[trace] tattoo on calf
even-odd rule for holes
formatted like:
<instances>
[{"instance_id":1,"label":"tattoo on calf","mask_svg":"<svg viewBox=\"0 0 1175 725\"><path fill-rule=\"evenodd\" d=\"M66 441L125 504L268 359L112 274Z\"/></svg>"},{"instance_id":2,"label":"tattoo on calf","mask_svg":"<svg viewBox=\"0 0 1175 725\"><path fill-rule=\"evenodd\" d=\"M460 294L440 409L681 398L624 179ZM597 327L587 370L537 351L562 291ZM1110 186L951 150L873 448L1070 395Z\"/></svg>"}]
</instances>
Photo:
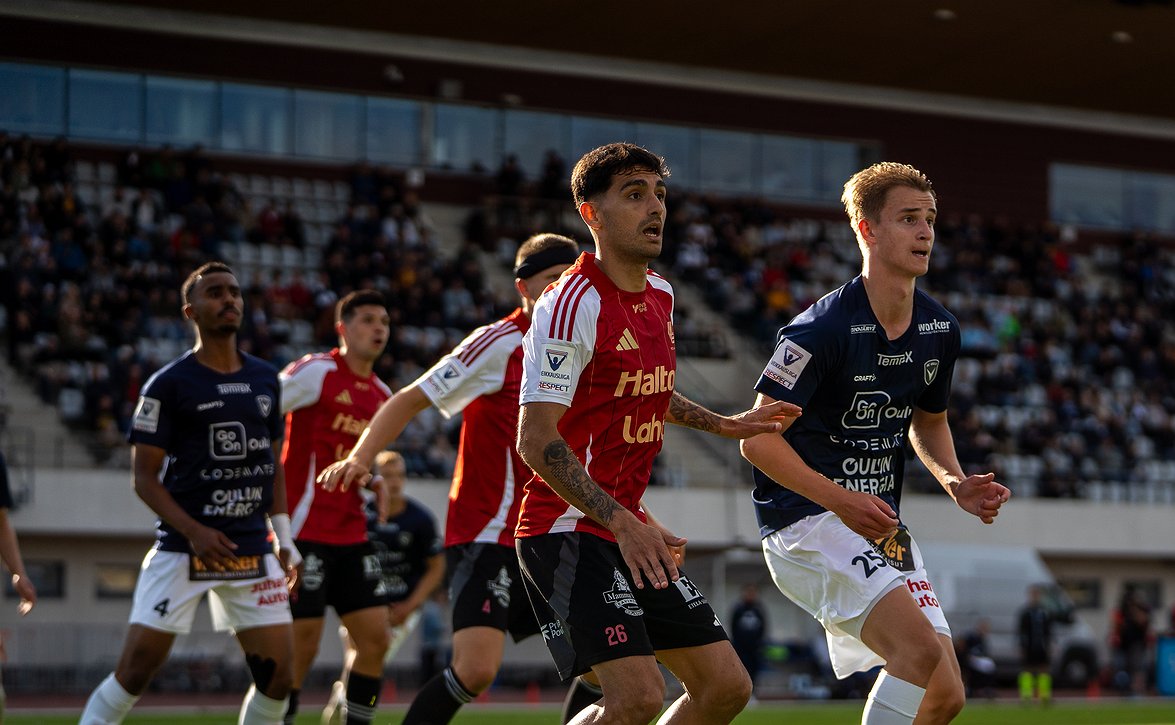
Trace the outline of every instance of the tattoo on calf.
<instances>
[{"instance_id":1,"label":"tattoo on calf","mask_svg":"<svg viewBox=\"0 0 1175 725\"><path fill-rule=\"evenodd\" d=\"M544 461L552 473L556 483L562 486L574 499L571 503L579 507L605 525L610 523L619 506L615 500L601 489L587 474L567 443L562 440L556 440L547 445L543 450Z\"/></svg>"}]
</instances>

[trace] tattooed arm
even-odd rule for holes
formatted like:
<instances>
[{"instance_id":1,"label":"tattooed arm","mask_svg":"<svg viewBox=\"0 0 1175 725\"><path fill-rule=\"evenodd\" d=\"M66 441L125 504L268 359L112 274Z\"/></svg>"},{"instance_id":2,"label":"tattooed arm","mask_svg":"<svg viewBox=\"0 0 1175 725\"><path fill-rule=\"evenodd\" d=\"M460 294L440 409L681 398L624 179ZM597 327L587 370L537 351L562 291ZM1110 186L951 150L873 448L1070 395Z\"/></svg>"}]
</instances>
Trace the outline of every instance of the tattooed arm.
<instances>
[{"instance_id":1,"label":"tattooed arm","mask_svg":"<svg viewBox=\"0 0 1175 725\"><path fill-rule=\"evenodd\" d=\"M799 416L802 410L793 404L778 401L732 416L719 415L692 401L675 391L670 402L667 420L672 423L725 437L742 439L752 437L763 433L778 432L784 429L781 421Z\"/></svg>"},{"instance_id":2,"label":"tattooed arm","mask_svg":"<svg viewBox=\"0 0 1175 725\"><path fill-rule=\"evenodd\" d=\"M609 530L615 536L623 557L633 575L634 585L643 589L645 578L657 589L665 588L671 580L677 581L678 575L674 560L660 529L643 522L599 486L589 475L556 426L568 408L558 403L534 402L523 405L520 412L517 448L524 461L560 497Z\"/></svg>"}]
</instances>

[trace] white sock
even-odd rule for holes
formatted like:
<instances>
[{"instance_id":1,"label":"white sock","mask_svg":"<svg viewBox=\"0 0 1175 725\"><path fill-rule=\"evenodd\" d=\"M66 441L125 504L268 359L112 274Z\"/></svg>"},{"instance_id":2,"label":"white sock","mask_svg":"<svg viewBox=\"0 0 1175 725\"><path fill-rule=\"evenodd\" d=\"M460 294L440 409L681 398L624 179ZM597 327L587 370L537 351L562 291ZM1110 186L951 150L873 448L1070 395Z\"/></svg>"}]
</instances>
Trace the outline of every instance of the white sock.
<instances>
[{"instance_id":1,"label":"white sock","mask_svg":"<svg viewBox=\"0 0 1175 725\"><path fill-rule=\"evenodd\" d=\"M927 690L895 677L882 670L877 679L868 697L862 716L861 725L911 725Z\"/></svg>"},{"instance_id":2,"label":"white sock","mask_svg":"<svg viewBox=\"0 0 1175 725\"><path fill-rule=\"evenodd\" d=\"M237 725L281 725L288 702L288 698L280 700L270 698L257 690L255 685L251 685L243 700Z\"/></svg>"},{"instance_id":3,"label":"white sock","mask_svg":"<svg viewBox=\"0 0 1175 725\"><path fill-rule=\"evenodd\" d=\"M114 725L121 722L140 698L126 691L117 681L112 672L99 685L91 694L79 719L79 725Z\"/></svg>"}]
</instances>

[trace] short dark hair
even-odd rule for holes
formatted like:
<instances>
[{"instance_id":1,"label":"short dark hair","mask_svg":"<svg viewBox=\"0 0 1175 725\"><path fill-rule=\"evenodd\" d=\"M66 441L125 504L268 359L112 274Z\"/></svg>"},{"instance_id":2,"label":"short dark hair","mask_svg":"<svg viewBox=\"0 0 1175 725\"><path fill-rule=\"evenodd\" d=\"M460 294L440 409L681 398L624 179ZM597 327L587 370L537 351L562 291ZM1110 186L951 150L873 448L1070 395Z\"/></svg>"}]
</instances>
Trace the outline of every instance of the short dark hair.
<instances>
[{"instance_id":1,"label":"short dark hair","mask_svg":"<svg viewBox=\"0 0 1175 725\"><path fill-rule=\"evenodd\" d=\"M181 287L181 296L183 304L190 304L191 300L191 293L202 276L215 273L226 273L235 275L235 273L226 263L213 261L206 263L195 270L186 278Z\"/></svg>"},{"instance_id":2,"label":"short dark hair","mask_svg":"<svg viewBox=\"0 0 1175 725\"><path fill-rule=\"evenodd\" d=\"M349 322L356 308L368 305L387 307L384 295L376 290L367 289L353 291L339 300L336 305L336 321Z\"/></svg>"},{"instance_id":3,"label":"short dark hair","mask_svg":"<svg viewBox=\"0 0 1175 725\"><path fill-rule=\"evenodd\" d=\"M670 171L663 158L640 146L625 141L602 146L588 152L578 161L573 170L571 180L571 187L574 201L577 206L610 188L614 175L635 171L647 171L668 179Z\"/></svg>"}]
</instances>

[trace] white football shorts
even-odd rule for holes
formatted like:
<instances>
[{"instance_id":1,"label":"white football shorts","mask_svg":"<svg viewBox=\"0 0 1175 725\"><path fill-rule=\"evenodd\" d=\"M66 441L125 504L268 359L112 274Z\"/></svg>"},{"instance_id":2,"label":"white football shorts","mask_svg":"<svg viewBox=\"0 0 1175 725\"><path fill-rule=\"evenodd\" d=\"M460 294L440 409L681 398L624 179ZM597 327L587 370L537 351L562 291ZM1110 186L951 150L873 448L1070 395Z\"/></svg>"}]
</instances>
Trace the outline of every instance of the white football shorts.
<instances>
[{"instance_id":1,"label":"white football shorts","mask_svg":"<svg viewBox=\"0 0 1175 725\"><path fill-rule=\"evenodd\" d=\"M873 606L885 595L899 587L905 587L919 604L922 612L941 635L951 635L944 613L928 579L917 543L910 539L912 558L911 571L903 572L892 566L860 535L852 531L831 511L803 519L771 534L762 541L765 560L775 583L781 592L819 621L825 627L832 666L837 677L842 679L858 671L864 671L886 663L859 639L861 628Z\"/></svg>"},{"instance_id":2,"label":"white football shorts","mask_svg":"<svg viewBox=\"0 0 1175 725\"><path fill-rule=\"evenodd\" d=\"M292 622L284 573L276 555L269 553L262 556L266 573L260 577L226 580L190 580L190 557L186 553L162 551L152 548L144 558L134 594L130 623L177 634L189 634L200 599L207 593L213 626L218 631L236 632L254 628Z\"/></svg>"}]
</instances>

